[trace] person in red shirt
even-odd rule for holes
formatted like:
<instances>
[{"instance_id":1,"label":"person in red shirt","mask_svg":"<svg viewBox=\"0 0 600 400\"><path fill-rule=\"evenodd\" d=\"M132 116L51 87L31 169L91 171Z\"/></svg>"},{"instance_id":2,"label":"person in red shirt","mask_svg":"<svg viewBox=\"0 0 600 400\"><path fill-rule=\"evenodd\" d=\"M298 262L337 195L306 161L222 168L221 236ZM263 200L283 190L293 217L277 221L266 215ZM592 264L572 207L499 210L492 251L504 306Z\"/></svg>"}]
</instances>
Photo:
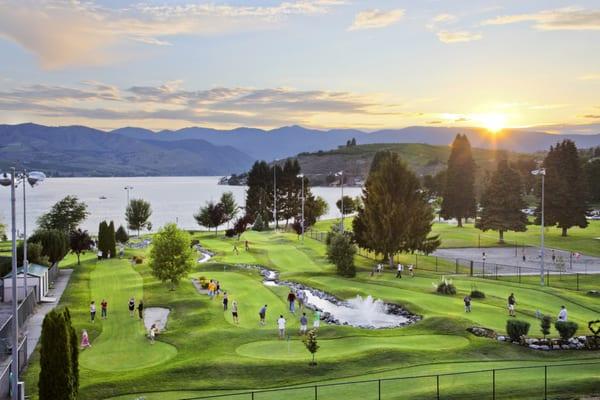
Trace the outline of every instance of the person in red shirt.
<instances>
[{"instance_id":1,"label":"person in red shirt","mask_svg":"<svg viewBox=\"0 0 600 400\"><path fill-rule=\"evenodd\" d=\"M107 317L107 302L104 298L101 303L101 317L102 319L106 319Z\"/></svg>"}]
</instances>

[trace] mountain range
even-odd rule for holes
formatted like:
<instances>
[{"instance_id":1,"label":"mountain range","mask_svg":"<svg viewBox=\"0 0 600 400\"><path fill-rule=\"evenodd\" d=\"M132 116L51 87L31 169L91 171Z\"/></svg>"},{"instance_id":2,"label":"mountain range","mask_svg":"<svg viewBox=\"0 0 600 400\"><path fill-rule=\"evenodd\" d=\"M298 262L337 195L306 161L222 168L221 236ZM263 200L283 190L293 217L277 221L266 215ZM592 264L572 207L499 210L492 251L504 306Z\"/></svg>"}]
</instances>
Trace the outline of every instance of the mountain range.
<instances>
[{"instance_id":1,"label":"mountain range","mask_svg":"<svg viewBox=\"0 0 600 400\"><path fill-rule=\"evenodd\" d=\"M496 136L481 128L423 127L419 126L370 132L349 129L317 130L294 125L270 130L243 128L228 130L194 127L174 131L166 130L156 132L141 128L127 127L109 131L104 131L83 126L70 126L52 127L28 123L16 125L0 125L0 170L19 162L30 168L40 169L52 175L75 176L139 176L224 175L245 171L257 159L273 160L293 156L299 153L332 150L354 138L358 144L393 143L421 143L433 145L449 145L458 132L467 134L474 148L497 148L520 152L533 152L546 150L552 145L565 138L571 139L581 148L600 146L600 134L565 134L557 135L525 129L506 129Z\"/></svg>"}]
</instances>

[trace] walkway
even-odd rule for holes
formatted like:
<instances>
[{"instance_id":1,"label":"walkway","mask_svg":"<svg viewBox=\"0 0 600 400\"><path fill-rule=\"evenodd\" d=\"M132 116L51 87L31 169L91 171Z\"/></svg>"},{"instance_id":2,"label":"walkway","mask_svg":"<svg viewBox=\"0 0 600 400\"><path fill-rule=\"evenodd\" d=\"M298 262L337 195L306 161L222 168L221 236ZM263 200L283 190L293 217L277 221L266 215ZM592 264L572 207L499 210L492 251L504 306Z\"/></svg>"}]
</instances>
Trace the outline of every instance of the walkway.
<instances>
[{"instance_id":1,"label":"walkway","mask_svg":"<svg viewBox=\"0 0 600 400\"><path fill-rule=\"evenodd\" d=\"M54 308L58 305L63 294L67 286L73 271L72 269L61 269L54 283L54 288L50 289L46 297L56 297L56 301L52 303L42 303L37 305L32 315L26 320L24 325L21 330L23 334L27 334L27 352L28 359L34 351L41 335L43 321L45 316Z\"/></svg>"}]
</instances>

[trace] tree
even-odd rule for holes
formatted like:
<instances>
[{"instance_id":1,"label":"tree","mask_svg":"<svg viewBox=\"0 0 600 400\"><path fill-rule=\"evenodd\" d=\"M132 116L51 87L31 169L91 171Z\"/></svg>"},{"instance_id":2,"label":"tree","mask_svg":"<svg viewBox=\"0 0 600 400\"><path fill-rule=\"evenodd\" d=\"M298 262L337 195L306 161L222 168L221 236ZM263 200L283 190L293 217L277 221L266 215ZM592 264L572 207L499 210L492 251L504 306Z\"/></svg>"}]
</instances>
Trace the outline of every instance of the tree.
<instances>
[{"instance_id":1,"label":"tree","mask_svg":"<svg viewBox=\"0 0 600 400\"><path fill-rule=\"evenodd\" d=\"M93 242L87 230L81 230L79 227L77 230L71 231L70 236L70 249L72 253L76 254L78 263L80 266L80 255L86 251L90 250L92 248Z\"/></svg>"},{"instance_id":2,"label":"tree","mask_svg":"<svg viewBox=\"0 0 600 400\"><path fill-rule=\"evenodd\" d=\"M354 277L356 274L356 269L354 263L354 256L356 253L356 246L351 241L349 237L341 233L335 232L330 232L327 238L327 242L326 254L329 261L336 266L338 275L348 277Z\"/></svg>"},{"instance_id":3,"label":"tree","mask_svg":"<svg viewBox=\"0 0 600 400\"><path fill-rule=\"evenodd\" d=\"M149 219L152 214L152 212L150 203L142 199L132 199L127 207L125 215L129 228L138 232L138 237L140 234L140 230L148 226L149 223Z\"/></svg>"},{"instance_id":4,"label":"tree","mask_svg":"<svg viewBox=\"0 0 600 400\"><path fill-rule=\"evenodd\" d=\"M115 233L115 238L118 243L123 244L127 243L129 240L129 236L124 228L121 224Z\"/></svg>"},{"instance_id":5,"label":"tree","mask_svg":"<svg viewBox=\"0 0 600 400\"><path fill-rule=\"evenodd\" d=\"M311 329L307 334L303 341L307 350L311 353L312 357L312 362L308 365L316 365L315 356L317 352L320 347L318 344L317 339L317 332L313 329Z\"/></svg>"},{"instance_id":6,"label":"tree","mask_svg":"<svg viewBox=\"0 0 600 400\"><path fill-rule=\"evenodd\" d=\"M108 225L106 221L102 221L99 225L98 234L98 241L97 243L98 251L99 249L102 253L103 258L106 258L109 249L108 236L107 237L108 231Z\"/></svg>"},{"instance_id":7,"label":"tree","mask_svg":"<svg viewBox=\"0 0 600 400\"><path fill-rule=\"evenodd\" d=\"M176 225L171 223L164 226L154 237L152 246L150 250L150 267L154 276L163 282L170 281L172 291L183 276L186 276L196 263L194 250L190 247L191 237L186 231L178 229Z\"/></svg>"},{"instance_id":8,"label":"tree","mask_svg":"<svg viewBox=\"0 0 600 400\"><path fill-rule=\"evenodd\" d=\"M506 160L501 160L498 165L497 169L491 178L482 196L481 203L482 210L479 218L474 225L483 231L492 230L497 230L499 233L499 243L504 243L504 232L508 231L525 232L528 221L526 214L522 211L526 206L525 201L523 199L522 186L519 173L510 167Z\"/></svg>"},{"instance_id":9,"label":"tree","mask_svg":"<svg viewBox=\"0 0 600 400\"><path fill-rule=\"evenodd\" d=\"M42 247L42 256L47 257L49 262L53 264L62 260L69 252L69 237L64 231L55 229L47 230L41 229L34 232L27 241L39 243Z\"/></svg>"},{"instance_id":10,"label":"tree","mask_svg":"<svg viewBox=\"0 0 600 400\"><path fill-rule=\"evenodd\" d=\"M41 337L40 360L40 369L38 385L40 400L75 400L78 392L76 387L78 379L73 370L74 363L73 356L75 351L72 347L70 317L67 322L67 317L64 312L54 309L45 316L43 323Z\"/></svg>"},{"instance_id":11,"label":"tree","mask_svg":"<svg viewBox=\"0 0 600 400\"><path fill-rule=\"evenodd\" d=\"M233 231L234 235L237 235L239 241L240 236L247 230L249 224L250 225L251 224L251 220L249 216L245 215L236 220L233 227Z\"/></svg>"},{"instance_id":12,"label":"tree","mask_svg":"<svg viewBox=\"0 0 600 400\"><path fill-rule=\"evenodd\" d=\"M41 244L37 242L32 242L28 238L27 253L27 257L29 264L48 265L49 263L47 256L43 256L43 248ZM18 244L17 251L17 258L18 262L22 262L24 254L23 242Z\"/></svg>"},{"instance_id":13,"label":"tree","mask_svg":"<svg viewBox=\"0 0 600 400\"><path fill-rule=\"evenodd\" d=\"M0 241L6 241L7 239L6 230L6 226L2 221L0 218Z\"/></svg>"},{"instance_id":14,"label":"tree","mask_svg":"<svg viewBox=\"0 0 600 400\"><path fill-rule=\"evenodd\" d=\"M55 229L68 233L76 229L86 218L90 214L87 210L87 205L83 202L79 201L78 197L71 195L65 197L61 200L54 204L49 212L40 216L37 222L39 229L47 230L51 230Z\"/></svg>"},{"instance_id":15,"label":"tree","mask_svg":"<svg viewBox=\"0 0 600 400\"><path fill-rule=\"evenodd\" d=\"M224 222L226 222L229 227L229 222L236 216L239 210L239 207L236 202L232 192L224 192L221 197L220 202L222 206L223 210L223 216Z\"/></svg>"},{"instance_id":16,"label":"tree","mask_svg":"<svg viewBox=\"0 0 600 400\"><path fill-rule=\"evenodd\" d=\"M446 219L456 218L459 227L462 227L462 222L463 218L471 218L476 216L476 206L474 185L475 179L475 163L472 156L470 143L466 135L458 134L453 143L446 173L446 179L441 210L441 216Z\"/></svg>"},{"instance_id":17,"label":"tree","mask_svg":"<svg viewBox=\"0 0 600 400\"><path fill-rule=\"evenodd\" d=\"M208 201L204 207L201 207L197 214L194 214L194 217L199 225L209 228L215 228L215 235L217 235L217 230L219 226L225 222L225 215L223 205L220 203L215 203L212 201Z\"/></svg>"},{"instance_id":18,"label":"tree","mask_svg":"<svg viewBox=\"0 0 600 400\"><path fill-rule=\"evenodd\" d=\"M254 221L260 215L262 220L265 222L269 221L272 215L272 199L273 177L272 172L268 165L265 161L256 161L249 172L247 181L248 187L246 194L246 214Z\"/></svg>"},{"instance_id":19,"label":"tree","mask_svg":"<svg viewBox=\"0 0 600 400\"><path fill-rule=\"evenodd\" d=\"M341 199L337 200L336 205L339 211L345 215L351 214L355 212L356 210L355 204L356 205L355 201L352 197L345 195ZM344 210L342 212L342 202Z\"/></svg>"},{"instance_id":20,"label":"tree","mask_svg":"<svg viewBox=\"0 0 600 400\"><path fill-rule=\"evenodd\" d=\"M600 203L600 185L597 183L600 182L600 158L595 158L590 160L589 160L584 164L584 168L585 174L587 181L587 190L589 197L589 201L595 203ZM600 147L597 147L596 150L600 152ZM0 226L0 234L2 228Z\"/></svg>"},{"instance_id":21,"label":"tree","mask_svg":"<svg viewBox=\"0 0 600 400\"><path fill-rule=\"evenodd\" d=\"M386 151L376 153L372 163L371 168L363 190L362 200L364 204L353 221L354 240L360 246L386 256L393 267L393 257L397 252L432 251L440 244L438 236L427 237L431 231L433 216L433 212L415 174L406 167L405 163L401 161L397 153Z\"/></svg>"},{"instance_id":22,"label":"tree","mask_svg":"<svg viewBox=\"0 0 600 400\"><path fill-rule=\"evenodd\" d=\"M65 321L69 335L69 340L71 355L71 359L73 384L74 398L78 398L79 380L79 362L78 364L79 348L78 337L75 329L72 324L72 321L69 309L66 306L64 310Z\"/></svg>"},{"instance_id":23,"label":"tree","mask_svg":"<svg viewBox=\"0 0 600 400\"><path fill-rule=\"evenodd\" d=\"M311 206L311 210L316 220L318 220L323 216L327 214L329 210L329 206L327 202L324 198L320 196L315 196L314 201ZM305 203L305 207L306 209L306 205Z\"/></svg>"},{"instance_id":24,"label":"tree","mask_svg":"<svg viewBox=\"0 0 600 400\"><path fill-rule=\"evenodd\" d=\"M549 315L544 315L541 320L540 325L540 330L545 338L547 337L546 336L550 334L550 332L552 321L552 317L548 316Z\"/></svg>"},{"instance_id":25,"label":"tree","mask_svg":"<svg viewBox=\"0 0 600 400\"><path fill-rule=\"evenodd\" d=\"M562 229L562 236L567 236L567 230L574 226L585 228L588 224L586 217L587 205L586 207L587 194L585 190L585 178L582 171L576 145L570 140L565 140L552 146L544 161L544 166L546 170L545 181L545 226L556 226ZM536 224L541 224L541 203L536 209Z\"/></svg>"},{"instance_id":26,"label":"tree","mask_svg":"<svg viewBox=\"0 0 600 400\"><path fill-rule=\"evenodd\" d=\"M277 171L277 202L278 216L286 220L286 228L290 219L296 217L301 213L302 183L302 179L305 179L305 194L310 192L307 178L303 178L299 177L301 169L297 159L287 159L281 169ZM279 167L275 164L272 169Z\"/></svg>"},{"instance_id":27,"label":"tree","mask_svg":"<svg viewBox=\"0 0 600 400\"><path fill-rule=\"evenodd\" d=\"M108 226L107 233L107 238L108 250L109 250L112 257L116 257L116 235L115 230L114 223L115 222L111 221Z\"/></svg>"}]
</instances>

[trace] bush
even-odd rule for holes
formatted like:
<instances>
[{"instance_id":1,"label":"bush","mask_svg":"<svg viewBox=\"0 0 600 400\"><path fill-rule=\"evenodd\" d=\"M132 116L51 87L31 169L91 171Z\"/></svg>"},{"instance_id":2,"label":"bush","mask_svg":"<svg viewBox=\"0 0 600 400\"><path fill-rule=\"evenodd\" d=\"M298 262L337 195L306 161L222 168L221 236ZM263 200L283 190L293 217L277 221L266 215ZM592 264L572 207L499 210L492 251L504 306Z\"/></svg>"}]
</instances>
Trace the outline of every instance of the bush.
<instances>
[{"instance_id":1,"label":"bush","mask_svg":"<svg viewBox=\"0 0 600 400\"><path fill-rule=\"evenodd\" d=\"M328 236L328 244L326 250L328 261L337 266L337 274L347 277L354 277L356 274L356 269L354 263L354 256L356 252L356 247L350 240L348 237L342 234L334 233L330 233Z\"/></svg>"},{"instance_id":2,"label":"bush","mask_svg":"<svg viewBox=\"0 0 600 400\"><path fill-rule=\"evenodd\" d=\"M442 277L442 281L438 284L437 283L436 291L437 293L447 295L455 295L456 293L456 288L453 284L451 280L448 280Z\"/></svg>"},{"instance_id":3,"label":"bush","mask_svg":"<svg viewBox=\"0 0 600 400\"><path fill-rule=\"evenodd\" d=\"M569 339L574 336L578 328L578 324L574 322L570 321L558 321L554 324L557 331L558 331L561 338L565 341Z\"/></svg>"},{"instance_id":4,"label":"bush","mask_svg":"<svg viewBox=\"0 0 600 400\"><path fill-rule=\"evenodd\" d=\"M198 245L200 245L200 241L197 239L192 239L190 243L190 247L193 248Z\"/></svg>"},{"instance_id":5,"label":"bush","mask_svg":"<svg viewBox=\"0 0 600 400\"><path fill-rule=\"evenodd\" d=\"M268 223L265 223L261 215L258 215L253 225L252 230L257 231L263 231L267 229L268 229Z\"/></svg>"},{"instance_id":6,"label":"bush","mask_svg":"<svg viewBox=\"0 0 600 400\"><path fill-rule=\"evenodd\" d=\"M485 297L485 293L476 289L471 291L470 296L472 298L484 299Z\"/></svg>"},{"instance_id":7,"label":"bush","mask_svg":"<svg viewBox=\"0 0 600 400\"><path fill-rule=\"evenodd\" d=\"M142 256L135 255L132 257L134 264L142 264L144 261L144 257Z\"/></svg>"},{"instance_id":8,"label":"bush","mask_svg":"<svg viewBox=\"0 0 600 400\"><path fill-rule=\"evenodd\" d=\"M232 238L236 236L237 235L235 230L231 228L225 231L225 236L228 238Z\"/></svg>"},{"instance_id":9,"label":"bush","mask_svg":"<svg viewBox=\"0 0 600 400\"><path fill-rule=\"evenodd\" d=\"M207 289L209 284L209 279L203 276L200 276L198 280L200 285L203 289Z\"/></svg>"},{"instance_id":10,"label":"bush","mask_svg":"<svg viewBox=\"0 0 600 400\"><path fill-rule=\"evenodd\" d=\"M553 318L547 315L544 315L541 320L540 325L540 329L545 338L546 336L550 334L551 323Z\"/></svg>"},{"instance_id":11,"label":"bush","mask_svg":"<svg viewBox=\"0 0 600 400\"><path fill-rule=\"evenodd\" d=\"M511 319L507 321L506 330L508 335L512 341L520 341L522 337L527 335L529 331L530 325L528 322L520 320Z\"/></svg>"}]
</instances>

